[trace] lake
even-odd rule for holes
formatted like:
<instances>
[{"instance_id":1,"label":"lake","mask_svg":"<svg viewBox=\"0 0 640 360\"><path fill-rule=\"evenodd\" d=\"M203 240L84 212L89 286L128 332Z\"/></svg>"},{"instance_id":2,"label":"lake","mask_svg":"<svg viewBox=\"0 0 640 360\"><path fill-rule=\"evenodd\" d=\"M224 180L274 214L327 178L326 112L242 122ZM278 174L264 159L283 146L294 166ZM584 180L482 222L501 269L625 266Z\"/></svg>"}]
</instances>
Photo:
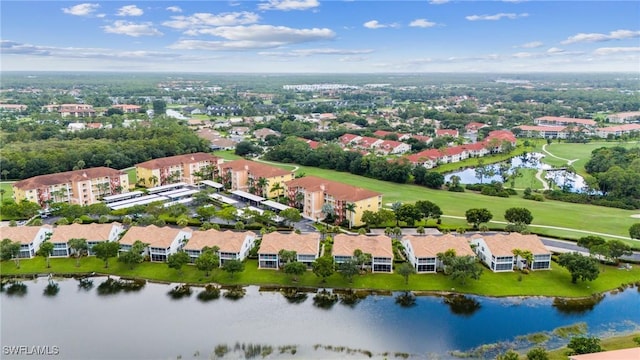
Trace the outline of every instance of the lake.
<instances>
[{"instance_id":1,"label":"lake","mask_svg":"<svg viewBox=\"0 0 640 360\"><path fill-rule=\"evenodd\" d=\"M76 279L58 279L59 293L55 296L42 295L48 280L25 281L27 292L24 296L8 295L6 289L1 297L2 346L59 346L60 355L45 357L53 359L210 359L215 346L228 343L232 350L235 343L272 345L275 349L268 358L291 358L291 353L279 354L278 346L295 345L297 358L361 358L369 356L354 349L370 351L376 358L388 351L392 359L396 352L408 353L417 358L434 357L448 360L451 350L467 351L484 344L508 342L518 347L517 336L540 332L549 332L556 328L583 322L587 324L589 333L598 335L640 330L640 293L637 288L629 288L614 295L608 294L596 305L582 309L561 310L553 305L553 298L504 298L466 297L457 307L445 304L445 298L437 296L418 296L413 307L403 307L395 303L395 296L371 295L350 306L338 302L328 309L315 307L312 294L298 303L291 303L278 292L264 292L254 285L246 287L246 296L236 301L222 297L209 302L201 302L195 297L202 288L194 288L191 297L174 299L167 295L172 285L148 283L138 292L123 292L111 295L98 295L96 287L107 278L95 277L91 290L81 290ZM335 350L339 345L352 349L352 353ZM238 358L240 353L232 351L223 358ZM568 339L551 339L551 343L560 345Z\"/></svg>"}]
</instances>

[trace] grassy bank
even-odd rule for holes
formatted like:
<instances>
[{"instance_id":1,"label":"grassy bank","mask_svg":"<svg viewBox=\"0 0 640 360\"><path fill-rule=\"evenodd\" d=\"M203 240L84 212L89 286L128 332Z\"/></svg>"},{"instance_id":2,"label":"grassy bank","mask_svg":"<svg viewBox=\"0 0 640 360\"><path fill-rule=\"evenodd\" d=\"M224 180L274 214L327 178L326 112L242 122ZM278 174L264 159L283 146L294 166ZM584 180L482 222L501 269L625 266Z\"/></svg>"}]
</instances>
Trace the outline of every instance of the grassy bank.
<instances>
[{"instance_id":1,"label":"grassy bank","mask_svg":"<svg viewBox=\"0 0 640 360\"><path fill-rule=\"evenodd\" d=\"M534 219L532 224L568 228L564 230L548 229L543 230L549 235L554 236L558 230L558 235L577 240L586 234L569 230L576 229L620 236L628 238L628 228L638 220L630 217L640 211L625 210L581 204L577 204L548 200L544 202L525 200L518 196L513 196L509 198L496 198L469 192L459 193L431 189L411 184L397 184L337 171L304 166L300 166L297 172L333 180L383 193L383 201L386 206L396 201L412 203L418 200L429 200L439 205L445 215L464 217L467 209L474 208L487 208L493 215L493 220L505 221L504 216L506 209L513 207L526 207L531 211ZM272 163L279 167L290 170L294 169L296 165ZM627 244L638 246L638 241L627 240Z\"/></svg>"},{"instance_id":2,"label":"grassy bank","mask_svg":"<svg viewBox=\"0 0 640 360\"><path fill-rule=\"evenodd\" d=\"M606 351L624 349L638 347L638 344L632 339L635 337L639 337L640 333L627 334L629 335L611 337L602 339L600 343L601 347ZM563 348L554 350L549 352L549 360L566 360L569 358L566 354L569 348L563 347Z\"/></svg>"},{"instance_id":3,"label":"grassy bank","mask_svg":"<svg viewBox=\"0 0 640 360\"><path fill-rule=\"evenodd\" d=\"M628 149L640 146L640 142L592 142L584 144L570 143L554 143L546 146L546 150L557 157L569 160L576 160L572 165L576 170L577 173L583 176L587 175L585 169L585 165L591 157L591 154L593 150L603 147L608 147L621 146ZM545 153L544 162L550 165L560 167L566 165L566 161L552 157ZM543 153L541 145L538 151Z\"/></svg>"},{"instance_id":4,"label":"grassy bank","mask_svg":"<svg viewBox=\"0 0 640 360\"><path fill-rule=\"evenodd\" d=\"M232 277L218 268L209 277L205 277L203 272L190 265L184 267L181 274L162 263L141 263L132 270L111 258L109 270L104 268L104 262L94 257L82 258L80 267L75 267L75 259L65 258L51 259L51 268L46 268L45 260L41 258L22 260L19 270L12 261L1 262L1 275L50 274L99 273L167 282L203 284L213 282L225 285L270 285L316 287L369 289L397 291L406 290L418 291L455 292L488 296L532 296L583 297L612 290L628 284L640 284L640 267L635 266L630 271L620 270L614 267L606 267L597 280L585 283L571 284L569 272L553 263L551 271L541 271L524 274L518 272L508 273L493 273L485 269L479 281L469 280L465 286L441 274L410 275L409 283L405 285L403 277L397 274L370 274L355 276L351 284L339 274L334 274L324 282L309 271L294 281L291 276L276 270L258 270L256 259L246 261L245 271Z\"/></svg>"}]
</instances>

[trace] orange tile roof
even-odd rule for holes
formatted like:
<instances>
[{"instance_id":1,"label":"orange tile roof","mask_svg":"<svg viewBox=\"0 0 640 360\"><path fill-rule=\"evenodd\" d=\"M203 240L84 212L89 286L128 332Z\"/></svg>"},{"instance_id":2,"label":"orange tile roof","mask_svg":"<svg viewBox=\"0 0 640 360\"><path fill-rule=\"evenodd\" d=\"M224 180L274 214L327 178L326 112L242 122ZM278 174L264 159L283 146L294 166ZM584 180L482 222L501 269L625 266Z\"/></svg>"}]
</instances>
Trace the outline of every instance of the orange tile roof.
<instances>
[{"instance_id":1,"label":"orange tile roof","mask_svg":"<svg viewBox=\"0 0 640 360\"><path fill-rule=\"evenodd\" d=\"M68 183L74 181L82 181L104 177L118 177L122 175L127 175L124 172L106 167L97 167L71 171L37 176L19 181L13 184L14 187L24 190L28 190L35 189L42 186L48 186Z\"/></svg>"},{"instance_id":2,"label":"orange tile roof","mask_svg":"<svg viewBox=\"0 0 640 360\"><path fill-rule=\"evenodd\" d=\"M188 242L184 247L185 250L201 250L205 247L212 247L217 246L220 252L238 253L242 250L242 246L247 236L255 236L255 234L248 232L236 232L229 230L222 232L214 229L210 229L205 231L193 231L191 237Z\"/></svg>"},{"instance_id":3,"label":"orange tile roof","mask_svg":"<svg viewBox=\"0 0 640 360\"><path fill-rule=\"evenodd\" d=\"M191 232L191 229L186 228L184 229L179 229L168 227L160 227L153 225L143 227L137 226L131 227L120 240L120 244L125 245L132 245L137 239L147 244L152 247L168 248L181 231L186 231Z\"/></svg>"},{"instance_id":4,"label":"orange tile roof","mask_svg":"<svg viewBox=\"0 0 640 360\"><path fill-rule=\"evenodd\" d=\"M634 347L634 348L606 351L594 353L577 355L573 355L569 356L569 360L627 360L640 359L640 347Z\"/></svg>"},{"instance_id":5,"label":"orange tile roof","mask_svg":"<svg viewBox=\"0 0 640 360\"><path fill-rule=\"evenodd\" d=\"M381 193L376 192L366 189L360 188L345 184L313 176L306 176L304 177L285 182L286 188L292 188L299 187L311 192L322 191L338 200L354 202L382 195Z\"/></svg>"},{"instance_id":6,"label":"orange tile roof","mask_svg":"<svg viewBox=\"0 0 640 360\"><path fill-rule=\"evenodd\" d=\"M69 240L74 238L85 239L88 241L103 241L109 239L109 236L114 226L119 226L119 223L103 224L94 223L90 224L81 224L59 225L54 228L51 238L51 243L65 243Z\"/></svg>"},{"instance_id":7,"label":"orange tile roof","mask_svg":"<svg viewBox=\"0 0 640 360\"><path fill-rule=\"evenodd\" d=\"M566 126L538 126L524 125L523 125L515 127L525 131L562 131L566 129Z\"/></svg>"},{"instance_id":8,"label":"orange tile roof","mask_svg":"<svg viewBox=\"0 0 640 360\"><path fill-rule=\"evenodd\" d=\"M208 153L198 152L200 153L195 153L179 155L169 157L159 158L147 161L142 163L136 164L136 167L139 167L149 169L155 169L164 167L173 166L184 164L195 163L203 161L209 161L214 164L217 163L219 158Z\"/></svg>"},{"instance_id":9,"label":"orange tile roof","mask_svg":"<svg viewBox=\"0 0 640 360\"><path fill-rule=\"evenodd\" d=\"M253 161L242 159L226 162L220 166L221 170L230 169L234 171L241 171L246 170L255 177L269 178L291 174L291 171L286 170L276 167Z\"/></svg>"},{"instance_id":10,"label":"orange tile roof","mask_svg":"<svg viewBox=\"0 0 640 360\"><path fill-rule=\"evenodd\" d=\"M544 116L534 119L537 121L548 122L552 122L554 123L558 122L565 123L572 123L586 125L596 125L597 123L596 121L589 119L571 118L551 116Z\"/></svg>"},{"instance_id":11,"label":"orange tile roof","mask_svg":"<svg viewBox=\"0 0 640 360\"><path fill-rule=\"evenodd\" d=\"M333 256L352 256L356 249L360 249L364 253L372 254L372 257L382 257L393 258L393 254L391 238L385 235L377 235L373 236L361 235L353 235L339 234L334 237L334 242L332 252Z\"/></svg>"},{"instance_id":12,"label":"orange tile roof","mask_svg":"<svg viewBox=\"0 0 640 360\"><path fill-rule=\"evenodd\" d=\"M537 235L524 235L517 233L512 233L508 234L497 234L488 236L476 235L472 236L472 239L480 238L484 239L492 254L496 256L511 256L514 249L526 250L531 251L533 255L546 254L550 254L550 252L544 245Z\"/></svg>"},{"instance_id":13,"label":"orange tile roof","mask_svg":"<svg viewBox=\"0 0 640 360\"><path fill-rule=\"evenodd\" d=\"M51 230L53 228L49 225L44 225L41 227L39 226L26 226L6 227L2 227L0 233L1 239L9 239L13 241L17 241L23 244L31 244L42 227Z\"/></svg>"},{"instance_id":14,"label":"orange tile roof","mask_svg":"<svg viewBox=\"0 0 640 360\"><path fill-rule=\"evenodd\" d=\"M436 257L438 253L443 253L450 249L455 250L457 256L476 256L470 246L469 241L466 237L452 235L452 233L440 236L429 235L427 236L418 236L408 235L403 237L410 242L412 246L414 255L419 258Z\"/></svg>"},{"instance_id":15,"label":"orange tile roof","mask_svg":"<svg viewBox=\"0 0 640 360\"><path fill-rule=\"evenodd\" d=\"M299 234L293 233L286 234L277 232L273 232L263 235L258 254L276 254L281 250L294 251L298 254L309 255L317 255L319 250L320 234L316 233Z\"/></svg>"},{"instance_id":16,"label":"orange tile roof","mask_svg":"<svg viewBox=\"0 0 640 360\"><path fill-rule=\"evenodd\" d=\"M623 124L625 125L614 126L596 129L596 131L605 132L629 131L639 131L640 129L640 124Z\"/></svg>"}]
</instances>

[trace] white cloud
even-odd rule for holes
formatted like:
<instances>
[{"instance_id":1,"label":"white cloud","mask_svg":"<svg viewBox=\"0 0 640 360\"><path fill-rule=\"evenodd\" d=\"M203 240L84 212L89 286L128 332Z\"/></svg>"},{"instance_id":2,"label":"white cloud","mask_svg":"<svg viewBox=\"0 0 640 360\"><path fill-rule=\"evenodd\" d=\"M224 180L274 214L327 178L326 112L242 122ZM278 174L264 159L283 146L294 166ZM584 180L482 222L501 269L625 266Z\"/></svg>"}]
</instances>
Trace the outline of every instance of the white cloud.
<instances>
[{"instance_id":1,"label":"white cloud","mask_svg":"<svg viewBox=\"0 0 640 360\"><path fill-rule=\"evenodd\" d=\"M302 49L294 50L286 52L260 52L257 54L264 56L271 56L294 57L306 57L316 55L351 55L368 54L374 51L370 49L358 50L341 49L323 48L320 49Z\"/></svg>"},{"instance_id":2,"label":"white cloud","mask_svg":"<svg viewBox=\"0 0 640 360\"><path fill-rule=\"evenodd\" d=\"M434 5L439 5L448 3L451 0L432 0L428 3Z\"/></svg>"},{"instance_id":3,"label":"white cloud","mask_svg":"<svg viewBox=\"0 0 640 360\"><path fill-rule=\"evenodd\" d=\"M136 6L137 5L127 5L118 9L117 16L140 16L144 14L144 11Z\"/></svg>"},{"instance_id":4,"label":"white cloud","mask_svg":"<svg viewBox=\"0 0 640 360\"><path fill-rule=\"evenodd\" d=\"M515 58L521 58L519 59L525 58L529 58L533 56L534 55L528 52L517 52L519 53L514 53L512 56Z\"/></svg>"},{"instance_id":5,"label":"white cloud","mask_svg":"<svg viewBox=\"0 0 640 360\"><path fill-rule=\"evenodd\" d=\"M544 45L542 42L538 41L535 41L531 42L525 43L514 47L523 48L536 48L540 47Z\"/></svg>"},{"instance_id":6,"label":"white cloud","mask_svg":"<svg viewBox=\"0 0 640 360\"><path fill-rule=\"evenodd\" d=\"M258 5L259 10L280 10L284 11L299 10L306 10L318 7L321 4L316 0L268 0L267 2L263 2Z\"/></svg>"},{"instance_id":7,"label":"white cloud","mask_svg":"<svg viewBox=\"0 0 640 360\"><path fill-rule=\"evenodd\" d=\"M417 19L410 22L409 26L414 27L427 28L432 27L438 25L434 22L432 22L425 19Z\"/></svg>"},{"instance_id":8,"label":"white cloud","mask_svg":"<svg viewBox=\"0 0 640 360\"><path fill-rule=\"evenodd\" d=\"M137 23L129 22L121 20L117 20L110 25L107 25L102 27L106 33L120 34L134 37L145 36L159 36L164 35L160 31L154 28L152 23L148 22L142 23Z\"/></svg>"},{"instance_id":9,"label":"white cloud","mask_svg":"<svg viewBox=\"0 0 640 360\"><path fill-rule=\"evenodd\" d=\"M252 24L256 23L260 18L257 14L250 12L231 12L218 14L206 13L196 13L190 16L172 16L170 20L163 23L162 25L176 29L195 29L212 26L228 26Z\"/></svg>"},{"instance_id":10,"label":"white cloud","mask_svg":"<svg viewBox=\"0 0 640 360\"><path fill-rule=\"evenodd\" d=\"M371 20L364 23L363 26L370 29L375 29L392 27L393 28L398 27L398 24L393 23L391 24L382 24L380 23L376 20Z\"/></svg>"},{"instance_id":11,"label":"white cloud","mask_svg":"<svg viewBox=\"0 0 640 360\"><path fill-rule=\"evenodd\" d=\"M466 16L465 18L470 21L479 21L483 20L490 21L495 21L500 20L504 18L509 19L515 19L524 17L528 17L528 13L522 13L518 14L514 13L499 13L492 15L474 15Z\"/></svg>"},{"instance_id":12,"label":"white cloud","mask_svg":"<svg viewBox=\"0 0 640 360\"><path fill-rule=\"evenodd\" d=\"M249 26L219 27L202 29L192 31L195 33L216 36L226 39L228 41L181 40L169 46L169 48L178 49L228 50L237 50L260 49L275 48L295 44L333 39L336 35L332 30L324 28L300 29L296 29L282 26L262 25L251 25Z\"/></svg>"},{"instance_id":13,"label":"white cloud","mask_svg":"<svg viewBox=\"0 0 640 360\"><path fill-rule=\"evenodd\" d=\"M101 5L94 3L84 3L80 4L67 8L62 8L63 12L67 14L78 16L89 16L98 9Z\"/></svg>"},{"instance_id":14,"label":"white cloud","mask_svg":"<svg viewBox=\"0 0 640 360\"><path fill-rule=\"evenodd\" d=\"M178 6L170 6L165 9L166 10L175 13L181 13L182 11L182 9Z\"/></svg>"},{"instance_id":15,"label":"white cloud","mask_svg":"<svg viewBox=\"0 0 640 360\"><path fill-rule=\"evenodd\" d=\"M548 54L557 54L565 52L565 50L555 47L551 47L553 48L549 48L547 51Z\"/></svg>"},{"instance_id":16,"label":"white cloud","mask_svg":"<svg viewBox=\"0 0 640 360\"><path fill-rule=\"evenodd\" d=\"M640 52L640 47L604 47L606 48L600 48L596 49L593 53L594 55L603 56L614 54L625 53L629 53Z\"/></svg>"},{"instance_id":17,"label":"white cloud","mask_svg":"<svg viewBox=\"0 0 640 360\"><path fill-rule=\"evenodd\" d=\"M624 30L618 30L608 33L610 34L594 33L580 33L570 37L560 43L564 44L568 44L584 42L600 42L614 40L619 40L640 37L640 31Z\"/></svg>"}]
</instances>

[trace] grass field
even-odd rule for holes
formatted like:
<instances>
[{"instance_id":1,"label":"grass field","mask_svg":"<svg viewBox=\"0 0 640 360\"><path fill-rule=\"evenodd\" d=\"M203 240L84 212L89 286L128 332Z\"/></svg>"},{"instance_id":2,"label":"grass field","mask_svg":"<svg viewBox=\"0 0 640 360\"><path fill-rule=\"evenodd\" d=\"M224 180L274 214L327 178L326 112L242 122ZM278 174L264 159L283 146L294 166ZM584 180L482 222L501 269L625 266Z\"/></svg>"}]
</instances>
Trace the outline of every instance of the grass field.
<instances>
[{"instance_id":1,"label":"grass field","mask_svg":"<svg viewBox=\"0 0 640 360\"><path fill-rule=\"evenodd\" d=\"M586 144L566 143L553 143L545 147L547 151L561 158L572 160L579 159L571 165L576 169L577 173L583 176L587 174L584 167L590 158L593 150L602 147L608 147L621 146L627 148L640 147L640 142L628 142L624 143L616 142L591 142ZM548 155L544 157L544 162L553 166L562 166L566 165L566 161L554 158Z\"/></svg>"},{"instance_id":2,"label":"grass field","mask_svg":"<svg viewBox=\"0 0 640 360\"><path fill-rule=\"evenodd\" d=\"M525 200L520 197L501 198L491 197L469 192L457 193L430 189L425 187L409 184L397 184L331 170L300 166L297 172L333 180L365 188L382 193L384 204L390 204L397 201L412 203L418 200L429 200L440 206L445 215L458 216L464 216L466 210L472 208L486 208L493 213L493 220L504 221L504 214L507 209L513 207L526 207L532 212L534 219L532 224L577 229L627 237L629 227L639 220L630 217L640 211L634 211L555 201L548 200L544 202ZM563 235L576 239L586 235L583 233L562 231ZM277 166L291 170L297 166L289 164L277 164ZM546 229L549 235L555 235L554 229ZM628 239L629 244L639 245Z\"/></svg>"},{"instance_id":3,"label":"grass field","mask_svg":"<svg viewBox=\"0 0 640 360\"><path fill-rule=\"evenodd\" d=\"M4 182L0 182L0 189L4 190L4 194L2 196L3 200L6 199L11 199L13 195L13 191L12 186L13 182L9 182L3 181ZM1 207L1 202L3 201L0 201L0 205Z\"/></svg>"},{"instance_id":4,"label":"grass field","mask_svg":"<svg viewBox=\"0 0 640 360\"><path fill-rule=\"evenodd\" d=\"M20 269L16 268L13 261L1 262L2 275L57 273L58 274L89 273L93 272L160 281L203 284L213 282L225 285L269 285L372 289L398 291L402 290L425 291L449 291L490 296L547 296L582 297L615 289L626 284L634 284L640 281L640 267L634 266L631 271L618 270L614 267L608 267L595 281L572 284L570 274L563 268L553 263L551 271L538 271L522 276L520 272L506 273L494 273L485 268L479 281L469 280L465 286L442 274L431 274L411 275L407 286L403 277L397 274L371 274L355 276L351 284L339 274L333 274L325 283L311 272L307 272L294 281L291 276L275 270L258 270L257 260L248 260L245 264L245 270L232 278L220 269L215 270L210 277L205 277L203 272L190 265L184 266L182 276L174 269L168 268L167 264L146 262L138 265L132 270L114 258L110 260L110 269L104 269L104 262L94 257L81 258L81 267L75 267L75 258L51 258L51 268L47 269L44 258L39 257L29 260L22 260Z\"/></svg>"},{"instance_id":5,"label":"grass field","mask_svg":"<svg viewBox=\"0 0 640 360\"><path fill-rule=\"evenodd\" d=\"M600 346L606 351L632 348L640 346L633 339L636 337L640 337L640 333L634 333L626 335L611 337L609 338L601 339ZM566 354L569 348L563 347L563 348L554 350L549 352L549 360L567 360L568 358Z\"/></svg>"},{"instance_id":6,"label":"grass field","mask_svg":"<svg viewBox=\"0 0 640 360\"><path fill-rule=\"evenodd\" d=\"M219 150L213 152L213 155L217 156L223 159L228 161L241 159L244 158L240 156L235 154L234 151L230 150Z\"/></svg>"}]
</instances>

